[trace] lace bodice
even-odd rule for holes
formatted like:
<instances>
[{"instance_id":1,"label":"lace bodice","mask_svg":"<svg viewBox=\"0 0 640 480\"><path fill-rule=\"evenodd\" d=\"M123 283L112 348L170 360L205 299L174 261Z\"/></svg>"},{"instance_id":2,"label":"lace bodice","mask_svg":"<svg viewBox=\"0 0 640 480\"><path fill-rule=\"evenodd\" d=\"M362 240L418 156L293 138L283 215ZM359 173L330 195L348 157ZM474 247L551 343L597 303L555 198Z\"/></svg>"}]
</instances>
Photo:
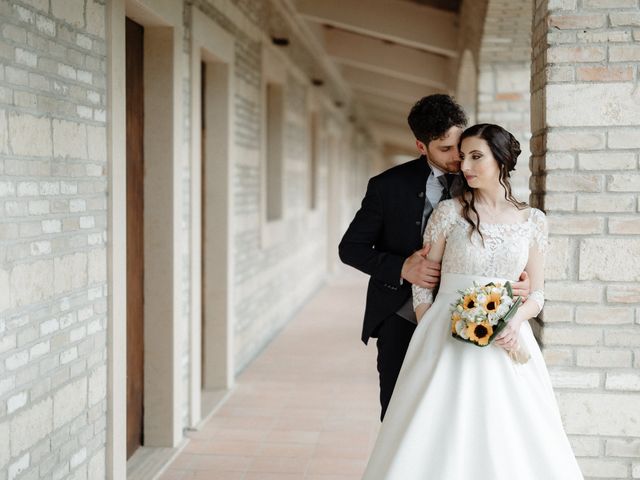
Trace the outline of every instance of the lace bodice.
<instances>
[{"instance_id":1,"label":"lace bodice","mask_svg":"<svg viewBox=\"0 0 640 480\"><path fill-rule=\"evenodd\" d=\"M440 202L429 219L424 235L424 242L433 244L444 235L446 242L441 267L441 274L452 273L490 277L496 277L517 280L527 264L532 248L544 259L548 244L548 234L546 218L543 212L532 207L526 222L510 224L480 224L480 230L484 237L484 245L477 231L470 237L472 227L458 212L459 204L457 200L453 199ZM430 293L416 287L413 292L424 300Z\"/></svg>"},{"instance_id":2,"label":"lace bodice","mask_svg":"<svg viewBox=\"0 0 640 480\"><path fill-rule=\"evenodd\" d=\"M440 202L429 219L424 235L424 243L434 243L442 234L447 239L441 267L442 273L455 273L512 279L517 279L527 263L530 247L534 246L544 253L547 248L547 236L546 217L539 209L531 208L527 222L511 224L480 224L480 230L484 237L484 245L476 231L470 239L471 227L458 211L455 204L456 200L452 199Z\"/></svg>"}]
</instances>

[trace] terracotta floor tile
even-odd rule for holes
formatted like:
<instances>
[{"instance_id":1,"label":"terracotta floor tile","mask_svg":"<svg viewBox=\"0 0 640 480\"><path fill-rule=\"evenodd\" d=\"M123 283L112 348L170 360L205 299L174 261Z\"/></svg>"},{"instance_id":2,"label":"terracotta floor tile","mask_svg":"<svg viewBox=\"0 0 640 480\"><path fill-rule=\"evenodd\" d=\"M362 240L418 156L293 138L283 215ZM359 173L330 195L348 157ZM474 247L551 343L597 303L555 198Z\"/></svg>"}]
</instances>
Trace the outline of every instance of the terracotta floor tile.
<instances>
[{"instance_id":1,"label":"terracotta floor tile","mask_svg":"<svg viewBox=\"0 0 640 480\"><path fill-rule=\"evenodd\" d=\"M331 410L325 407L316 408L306 407L289 407L283 412L287 415L293 417L321 418L326 418L330 416L332 412Z\"/></svg>"},{"instance_id":2,"label":"terracotta floor tile","mask_svg":"<svg viewBox=\"0 0 640 480\"><path fill-rule=\"evenodd\" d=\"M361 480L361 475L306 475L304 480Z\"/></svg>"},{"instance_id":3,"label":"terracotta floor tile","mask_svg":"<svg viewBox=\"0 0 640 480\"><path fill-rule=\"evenodd\" d=\"M239 472L225 471L221 472L206 470L193 472L194 476L188 480L244 480L246 474L243 472Z\"/></svg>"},{"instance_id":4,"label":"terracotta floor tile","mask_svg":"<svg viewBox=\"0 0 640 480\"><path fill-rule=\"evenodd\" d=\"M301 480L301 477L299 473L276 473L254 472L248 472L245 476L243 480Z\"/></svg>"},{"instance_id":5,"label":"terracotta floor tile","mask_svg":"<svg viewBox=\"0 0 640 480\"><path fill-rule=\"evenodd\" d=\"M178 470L170 469L166 471L161 475L160 480L187 480L187 476L185 475L188 473L192 473L182 470Z\"/></svg>"},{"instance_id":6,"label":"terracotta floor tile","mask_svg":"<svg viewBox=\"0 0 640 480\"><path fill-rule=\"evenodd\" d=\"M366 446L361 445L359 446L328 444L324 445L317 445L313 454L314 458L340 458L363 459L368 459L371 449L368 445Z\"/></svg>"},{"instance_id":7,"label":"terracotta floor tile","mask_svg":"<svg viewBox=\"0 0 640 480\"><path fill-rule=\"evenodd\" d=\"M372 419L362 420L358 419L332 418L331 417L324 420L322 431L341 432L363 433L368 434L372 428Z\"/></svg>"},{"instance_id":8,"label":"terracotta floor tile","mask_svg":"<svg viewBox=\"0 0 640 480\"><path fill-rule=\"evenodd\" d=\"M255 442L260 443L264 441L272 430L270 429L239 429L217 428L209 439L236 441L245 442Z\"/></svg>"},{"instance_id":9,"label":"terracotta floor tile","mask_svg":"<svg viewBox=\"0 0 640 480\"><path fill-rule=\"evenodd\" d=\"M290 443L315 444L318 440L320 435L319 431L286 430L272 430L269 434L266 440L267 443L273 442L276 443Z\"/></svg>"},{"instance_id":10,"label":"terracotta floor tile","mask_svg":"<svg viewBox=\"0 0 640 480\"><path fill-rule=\"evenodd\" d=\"M277 419L273 417L238 416L230 417L222 417L214 416L210 421L213 425L224 428L231 429L269 429L274 427Z\"/></svg>"},{"instance_id":11,"label":"terracotta floor tile","mask_svg":"<svg viewBox=\"0 0 640 480\"><path fill-rule=\"evenodd\" d=\"M187 434L192 440L160 479L166 480L360 480L379 427L378 381L375 343L366 347L359 341L367 277L353 272L332 280L311 299L261 354L236 378L236 386L225 402L201 429Z\"/></svg>"},{"instance_id":12,"label":"terracotta floor tile","mask_svg":"<svg viewBox=\"0 0 640 480\"><path fill-rule=\"evenodd\" d=\"M246 471L253 461L253 458L248 456L222 455L210 455L193 455L193 462L191 463L189 468L193 470L200 470L220 472L229 472Z\"/></svg>"},{"instance_id":13,"label":"terracotta floor tile","mask_svg":"<svg viewBox=\"0 0 640 480\"><path fill-rule=\"evenodd\" d=\"M188 469L193 461L193 455L187 454L183 451L171 464L169 469L185 470Z\"/></svg>"},{"instance_id":14,"label":"terracotta floor tile","mask_svg":"<svg viewBox=\"0 0 640 480\"><path fill-rule=\"evenodd\" d=\"M366 466L366 459L325 458L313 458L310 463L307 471L308 475L318 474L333 475L357 475L363 472Z\"/></svg>"},{"instance_id":15,"label":"terracotta floor tile","mask_svg":"<svg viewBox=\"0 0 640 480\"><path fill-rule=\"evenodd\" d=\"M282 473L299 474L303 476L310 461L308 458L282 457L256 457L249 468L249 472L278 473Z\"/></svg>"},{"instance_id":16,"label":"terracotta floor tile","mask_svg":"<svg viewBox=\"0 0 640 480\"><path fill-rule=\"evenodd\" d=\"M281 430L293 430L298 431L302 430L311 431L322 431L325 422L323 418L303 417L295 417L283 416L285 417L278 418L274 426L274 429Z\"/></svg>"},{"instance_id":17,"label":"terracotta floor tile","mask_svg":"<svg viewBox=\"0 0 640 480\"><path fill-rule=\"evenodd\" d=\"M273 418L285 413L285 406L275 407L269 407L261 406L250 407L239 405L232 405L228 404L219 409L216 413L216 416L221 417L244 417L248 416L253 417L264 417Z\"/></svg>"},{"instance_id":18,"label":"terracotta floor tile","mask_svg":"<svg viewBox=\"0 0 640 480\"><path fill-rule=\"evenodd\" d=\"M262 448L258 455L265 457L286 457L309 458L313 455L316 448L315 444L287 443L273 443L269 442L262 445Z\"/></svg>"},{"instance_id":19,"label":"terracotta floor tile","mask_svg":"<svg viewBox=\"0 0 640 480\"><path fill-rule=\"evenodd\" d=\"M324 431L319 434L318 443L322 445L336 445L340 446L344 445L348 446L363 445L369 445L370 441L370 434L361 432Z\"/></svg>"},{"instance_id":20,"label":"terracotta floor tile","mask_svg":"<svg viewBox=\"0 0 640 480\"><path fill-rule=\"evenodd\" d=\"M229 455L254 456L258 454L261 449L261 442L247 442L222 439L215 439L213 440L193 441L188 444L184 451L188 453L197 454Z\"/></svg>"}]
</instances>

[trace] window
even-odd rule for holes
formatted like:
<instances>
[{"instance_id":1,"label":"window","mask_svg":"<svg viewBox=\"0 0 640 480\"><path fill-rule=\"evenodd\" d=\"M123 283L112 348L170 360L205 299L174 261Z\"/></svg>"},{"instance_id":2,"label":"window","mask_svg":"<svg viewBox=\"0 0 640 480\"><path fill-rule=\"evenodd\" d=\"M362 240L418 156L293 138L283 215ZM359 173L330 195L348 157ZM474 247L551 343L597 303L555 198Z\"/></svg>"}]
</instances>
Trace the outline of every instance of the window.
<instances>
[{"instance_id":1,"label":"window","mask_svg":"<svg viewBox=\"0 0 640 480\"><path fill-rule=\"evenodd\" d=\"M319 148L318 135L318 116L317 112L312 112L310 116L309 147L308 185L308 201L309 209L313 210L317 208L318 198L317 192L318 153Z\"/></svg>"},{"instance_id":2,"label":"window","mask_svg":"<svg viewBox=\"0 0 640 480\"><path fill-rule=\"evenodd\" d=\"M283 137L284 115L283 89L282 85L268 82L266 94L266 218L268 222L283 218Z\"/></svg>"}]
</instances>

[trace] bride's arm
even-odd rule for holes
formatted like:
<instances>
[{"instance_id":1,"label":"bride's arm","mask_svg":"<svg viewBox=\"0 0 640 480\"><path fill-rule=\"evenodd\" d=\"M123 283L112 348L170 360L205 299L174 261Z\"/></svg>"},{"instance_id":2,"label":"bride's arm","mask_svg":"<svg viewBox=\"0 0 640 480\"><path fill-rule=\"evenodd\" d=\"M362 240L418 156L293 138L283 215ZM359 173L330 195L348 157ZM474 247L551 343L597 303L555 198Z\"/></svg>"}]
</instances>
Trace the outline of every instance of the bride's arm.
<instances>
[{"instance_id":1,"label":"bride's arm","mask_svg":"<svg viewBox=\"0 0 640 480\"><path fill-rule=\"evenodd\" d=\"M508 323L506 328L496 337L495 343L509 350L517 343L517 336L519 329L523 322L538 315L544 306L544 277L545 261L547 245L547 230L546 219L541 212L536 225L537 233L530 248L528 261L525 270L529 276L531 293L523 304L519 307L517 311Z\"/></svg>"},{"instance_id":2,"label":"bride's arm","mask_svg":"<svg viewBox=\"0 0 640 480\"><path fill-rule=\"evenodd\" d=\"M544 302L544 254L535 249L535 253L531 254L525 269L529 276L531 287L531 293L525 302L521 305L513 318L522 322L538 315L542 309Z\"/></svg>"},{"instance_id":3,"label":"bride's arm","mask_svg":"<svg viewBox=\"0 0 640 480\"><path fill-rule=\"evenodd\" d=\"M441 263L444 253L447 235L453 221L455 214L454 205L452 200L446 200L438 204L429 219L423 235L423 242L424 246L431 245L427 254L426 259L435 263ZM433 302L433 288L425 288L415 285L412 286L413 296L413 305L418 323Z\"/></svg>"},{"instance_id":4,"label":"bride's arm","mask_svg":"<svg viewBox=\"0 0 640 480\"><path fill-rule=\"evenodd\" d=\"M413 298L413 305L418 323L433 302L433 289L420 287L414 284L412 286ZM442 259L446 240L444 236L441 236L431 244L425 243L425 247L429 245L430 247L426 259L436 263L440 263Z\"/></svg>"}]
</instances>

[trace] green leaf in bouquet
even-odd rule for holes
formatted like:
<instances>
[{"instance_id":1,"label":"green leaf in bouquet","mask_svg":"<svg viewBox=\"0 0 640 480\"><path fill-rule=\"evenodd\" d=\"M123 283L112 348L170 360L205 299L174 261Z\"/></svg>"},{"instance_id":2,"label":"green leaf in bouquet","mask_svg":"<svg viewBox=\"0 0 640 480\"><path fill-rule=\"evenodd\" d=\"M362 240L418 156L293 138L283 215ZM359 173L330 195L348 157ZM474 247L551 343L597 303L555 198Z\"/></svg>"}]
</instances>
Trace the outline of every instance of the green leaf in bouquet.
<instances>
[{"instance_id":1,"label":"green leaf in bouquet","mask_svg":"<svg viewBox=\"0 0 640 480\"><path fill-rule=\"evenodd\" d=\"M506 327L507 322L506 322L502 319L500 319L497 324L493 327L493 333L490 338L489 343L490 344L492 343L494 338Z\"/></svg>"},{"instance_id":2,"label":"green leaf in bouquet","mask_svg":"<svg viewBox=\"0 0 640 480\"><path fill-rule=\"evenodd\" d=\"M513 298L513 290L510 282L508 280L505 285L505 287L509 296Z\"/></svg>"},{"instance_id":3,"label":"green leaf in bouquet","mask_svg":"<svg viewBox=\"0 0 640 480\"><path fill-rule=\"evenodd\" d=\"M519 306L522 302L522 298L521 297L517 297L514 301L514 302L502 319L506 322L508 322L511 317L515 314Z\"/></svg>"}]
</instances>

